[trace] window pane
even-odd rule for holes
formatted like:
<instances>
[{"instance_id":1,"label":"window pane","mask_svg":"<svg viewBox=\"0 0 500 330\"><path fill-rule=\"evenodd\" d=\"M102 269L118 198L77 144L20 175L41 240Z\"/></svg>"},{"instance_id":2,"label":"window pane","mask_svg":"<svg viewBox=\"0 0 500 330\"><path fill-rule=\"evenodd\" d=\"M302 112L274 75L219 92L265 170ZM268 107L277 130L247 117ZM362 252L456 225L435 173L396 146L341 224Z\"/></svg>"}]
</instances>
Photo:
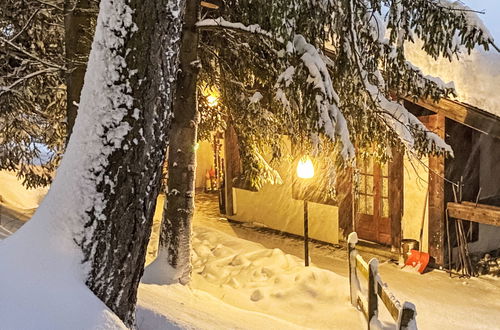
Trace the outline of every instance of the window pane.
<instances>
[{"instance_id":1,"label":"window pane","mask_svg":"<svg viewBox=\"0 0 500 330\"><path fill-rule=\"evenodd\" d=\"M388 163L383 164L381 165L381 169L382 175L388 177L389 173L388 175Z\"/></svg>"},{"instance_id":2,"label":"window pane","mask_svg":"<svg viewBox=\"0 0 500 330\"><path fill-rule=\"evenodd\" d=\"M374 185L373 180L374 182L374 177L372 176L367 176L366 179L366 192L369 194L374 194Z\"/></svg>"},{"instance_id":3,"label":"window pane","mask_svg":"<svg viewBox=\"0 0 500 330\"><path fill-rule=\"evenodd\" d=\"M388 178L382 178L382 197L389 197L388 186Z\"/></svg>"},{"instance_id":4,"label":"window pane","mask_svg":"<svg viewBox=\"0 0 500 330\"><path fill-rule=\"evenodd\" d=\"M360 195L359 198L358 212L361 213L366 214L366 196L364 195Z\"/></svg>"},{"instance_id":5,"label":"window pane","mask_svg":"<svg viewBox=\"0 0 500 330\"><path fill-rule=\"evenodd\" d=\"M381 211L382 217L389 217L389 203L387 198L383 198L382 201L382 213Z\"/></svg>"},{"instance_id":6,"label":"window pane","mask_svg":"<svg viewBox=\"0 0 500 330\"><path fill-rule=\"evenodd\" d=\"M373 196L366 196L366 214L373 215L374 211L373 202Z\"/></svg>"},{"instance_id":7,"label":"window pane","mask_svg":"<svg viewBox=\"0 0 500 330\"><path fill-rule=\"evenodd\" d=\"M372 174L373 174L373 159L371 156L368 160L367 165L367 173Z\"/></svg>"},{"instance_id":8,"label":"window pane","mask_svg":"<svg viewBox=\"0 0 500 330\"><path fill-rule=\"evenodd\" d=\"M359 189L360 193L366 193L366 176L364 175L360 175Z\"/></svg>"}]
</instances>

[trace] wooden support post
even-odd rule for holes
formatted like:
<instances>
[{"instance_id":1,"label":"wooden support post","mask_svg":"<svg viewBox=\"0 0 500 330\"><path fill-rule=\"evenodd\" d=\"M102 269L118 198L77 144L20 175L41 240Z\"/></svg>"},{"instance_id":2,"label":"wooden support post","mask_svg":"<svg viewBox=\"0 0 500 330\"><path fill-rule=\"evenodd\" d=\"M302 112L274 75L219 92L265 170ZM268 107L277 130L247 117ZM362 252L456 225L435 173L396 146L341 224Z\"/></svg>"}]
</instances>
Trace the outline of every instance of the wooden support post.
<instances>
[{"instance_id":1,"label":"wooden support post","mask_svg":"<svg viewBox=\"0 0 500 330\"><path fill-rule=\"evenodd\" d=\"M393 158L389 165L389 202L391 222L391 244L393 251L397 251L400 255L401 244L402 228L401 224L403 211L403 195L404 179L403 174L404 165L403 152L395 149L393 149Z\"/></svg>"},{"instance_id":2,"label":"wooden support post","mask_svg":"<svg viewBox=\"0 0 500 330\"><path fill-rule=\"evenodd\" d=\"M337 181L337 188L339 203L338 215L339 217L339 240L346 240L348 234L354 231L353 221L354 215L353 208L354 210L354 203L352 189L353 191L353 182L352 178L353 174L353 170L350 166L340 171Z\"/></svg>"},{"instance_id":3,"label":"wooden support post","mask_svg":"<svg viewBox=\"0 0 500 330\"><path fill-rule=\"evenodd\" d=\"M309 235L308 230L309 232L308 219L308 204L307 200L304 200L304 250L305 266L308 267L309 265Z\"/></svg>"},{"instance_id":4,"label":"wooden support post","mask_svg":"<svg viewBox=\"0 0 500 330\"><path fill-rule=\"evenodd\" d=\"M239 165L239 155L237 137L233 127L229 125L225 132L224 137L225 171L224 183L225 185L225 213L228 217L234 215L233 188L233 180L238 173Z\"/></svg>"},{"instance_id":5,"label":"wooden support post","mask_svg":"<svg viewBox=\"0 0 500 330\"><path fill-rule=\"evenodd\" d=\"M445 256L445 219L444 186L444 156L429 156L429 211L428 238L429 254L434 257L437 265L444 266ZM445 117L440 114L429 116L429 129L444 139L445 134Z\"/></svg>"},{"instance_id":6,"label":"wooden support post","mask_svg":"<svg viewBox=\"0 0 500 330\"><path fill-rule=\"evenodd\" d=\"M368 325L368 330L372 329L371 328L371 321L373 317L377 314L378 307L377 294L377 280L378 266L378 262L374 257L369 261L368 268L369 273L368 278L368 321L367 319Z\"/></svg>"}]
</instances>

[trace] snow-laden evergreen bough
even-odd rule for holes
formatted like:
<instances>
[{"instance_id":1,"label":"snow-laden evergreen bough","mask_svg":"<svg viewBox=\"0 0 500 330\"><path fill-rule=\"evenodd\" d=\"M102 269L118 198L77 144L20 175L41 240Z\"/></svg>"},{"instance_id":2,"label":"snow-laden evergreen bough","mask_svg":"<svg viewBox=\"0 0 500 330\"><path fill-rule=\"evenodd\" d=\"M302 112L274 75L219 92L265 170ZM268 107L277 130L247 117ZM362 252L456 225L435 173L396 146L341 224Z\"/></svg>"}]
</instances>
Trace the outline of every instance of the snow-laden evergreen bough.
<instances>
[{"instance_id":1,"label":"snow-laden evergreen bough","mask_svg":"<svg viewBox=\"0 0 500 330\"><path fill-rule=\"evenodd\" d=\"M11 0L3 0L0 7L0 169L15 171L27 187L45 186L50 183L53 173L57 167L64 149L66 129L65 116L66 102L64 48L63 38L64 32L64 16L58 6L52 6L32 0L23 1Z\"/></svg>"},{"instance_id":2,"label":"snow-laden evergreen bough","mask_svg":"<svg viewBox=\"0 0 500 330\"><path fill-rule=\"evenodd\" d=\"M203 63L202 80L210 86L216 86L220 90L225 122L235 126L239 140L245 181L256 190L264 184L279 181L270 164L258 156L270 150L276 159L285 154L279 136L288 135L297 149L320 156L340 155L338 163L353 158L355 152L367 152L384 162L391 157L391 148L403 149L412 155L420 156L428 154L452 154L451 148L440 138L429 130L403 106L403 99L430 98L437 100L454 94L453 84L444 84L439 78L426 76L405 58L405 44L418 38L423 41L423 49L429 56L451 58L480 44L487 49L493 44L493 39L474 11L459 3L445 0L394 1L366 0L332 1L288 1L228 0L220 17L208 18L198 23L202 36L201 50ZM251 97L257 92L264 96L256 102Z\"/></svg>"},{"instance_id":3,"label":"snow-laden evergreen bough","mask_svg":"<svg viewBox=\"0 0 500 330\"><path fill-rule=\"evenodd\" d=\"M134 327L137 289L143 269L167 141L168 126L170 121L172 96L175 89L175 77L178 67L178 53L185 0L156 0L144 2L140 0L102 0L98 21L74 131L50 191L35 215L20 231L0 245L0 259L14 246L36 255L43 254L36 264L45 269L51 269L51 260L56 259L57 269L64 268L70 277L79 279L129 327Z\"/></svg>"}]
</instances>

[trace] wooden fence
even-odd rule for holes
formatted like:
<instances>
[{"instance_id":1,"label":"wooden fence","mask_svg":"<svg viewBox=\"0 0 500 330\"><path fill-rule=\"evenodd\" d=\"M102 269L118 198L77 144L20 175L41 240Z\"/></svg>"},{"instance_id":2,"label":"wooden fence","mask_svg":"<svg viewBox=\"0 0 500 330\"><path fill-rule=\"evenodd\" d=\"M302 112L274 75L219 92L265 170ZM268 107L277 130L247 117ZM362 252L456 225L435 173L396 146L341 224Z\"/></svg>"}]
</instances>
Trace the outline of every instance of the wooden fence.
<instances>
[{"instance_id":1,"label":"wooden fence","mask_svg":"<svg viewBox=\"0 0 500 330\"><path fill-rule=\"evenodd\" d=\"M388 289L387 285L383 283L378 272L378 260L374 258L367 263L357 252L355 246L358 242L357 235L355 232L349 235L348 246L349 270L349 278L351 303L361 311L367 319L368 329L372 329L377 321L379 304L378 305L379 298L396 323L398 329L416 329L416 310L414 304L405 301L402 306L400 303ZM363 296L360 284L363 278L367 283L367 297Z\"/></svg>"}]
</instances>

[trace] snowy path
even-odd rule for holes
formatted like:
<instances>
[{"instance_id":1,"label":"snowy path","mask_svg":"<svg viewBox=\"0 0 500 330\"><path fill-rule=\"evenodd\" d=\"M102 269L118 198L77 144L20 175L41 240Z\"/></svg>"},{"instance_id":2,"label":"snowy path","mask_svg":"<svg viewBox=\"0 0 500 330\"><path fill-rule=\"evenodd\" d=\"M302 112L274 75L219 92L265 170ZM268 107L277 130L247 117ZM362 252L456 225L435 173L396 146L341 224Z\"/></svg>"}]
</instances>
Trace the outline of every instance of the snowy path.
<instances>
[{"instance_id":1,"label":"snowy path","mask_svg":"<svg viewBox=\"0 0 500 330\"><path fill-rule=\"evenodd\" d=\"M423 275L410 271L401 270L397 265L391 262L385 261L380 264L379 269L383 280L388 283L390 290L402 301L407 300L413 302L417 308L417 323L420 329L439 329L443 330L474 329L500 329L500 278L488 276L468 279L450 278L447 273L435 270ZM218 215L216 195L201 194L197 199L195 221L194 226L210 227L237 237L259 243L268 248L278 248L289 254L302 258L303 254L303 244L302 240L287 236L274 234L250 225L234 224L225 220ZM348 271L346 250L325 244L311 244L310 252L312 263L318 267L329 270L346 277ZM367 260L371 255L361 252ZM384 319L388 319L388 315L383 315Z\"/></svg>"}]
</instances>

